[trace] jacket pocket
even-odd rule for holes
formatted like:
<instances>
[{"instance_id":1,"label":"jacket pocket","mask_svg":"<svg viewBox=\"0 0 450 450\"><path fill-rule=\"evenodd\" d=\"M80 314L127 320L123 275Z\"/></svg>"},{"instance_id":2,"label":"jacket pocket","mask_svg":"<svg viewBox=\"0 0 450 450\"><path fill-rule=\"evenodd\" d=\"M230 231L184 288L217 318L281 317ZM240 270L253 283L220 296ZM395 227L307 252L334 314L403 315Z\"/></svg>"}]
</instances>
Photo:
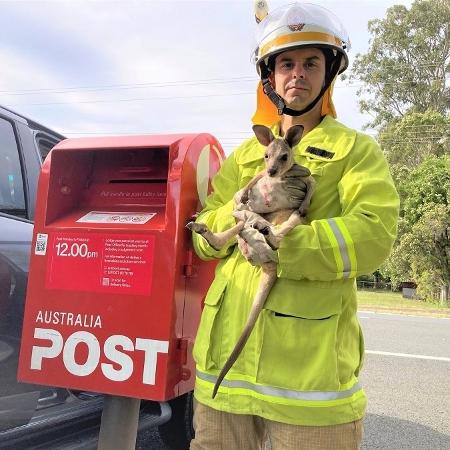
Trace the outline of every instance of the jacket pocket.
<instances>
[{"instance_id":1,"label":"jacket pocket","mask_svg":"<svg viewBox=\"0 0 450 450\"><path fill-rule=\"evenodd\" d=\"M257 373L257 382L266 385L300 391L331 391L339 389L337 342L337 332L338 320L341 309L341 289L319 288L305 284L303 286L292 280L279 280L278 280L263 312L263 331ZM280 295L275 291L279 289ZM293 283L297 285L287 286Z\"/></svg>"},{"instance_id":2,"label":"jacket pocket","mask_svg":"<svg viewBox=\"0 0 450 450\"><path fill-rule=\"evenodd\" d=\"M221 345L223 329L223 324L219 317L220 308L224 297L227 283L227 279L221 278L216 278L212 284L205 299L204 306L193 350L193 358L199 366L204 369L219 368L219 364L221 351Z\"/></svg>"}]
</instances>

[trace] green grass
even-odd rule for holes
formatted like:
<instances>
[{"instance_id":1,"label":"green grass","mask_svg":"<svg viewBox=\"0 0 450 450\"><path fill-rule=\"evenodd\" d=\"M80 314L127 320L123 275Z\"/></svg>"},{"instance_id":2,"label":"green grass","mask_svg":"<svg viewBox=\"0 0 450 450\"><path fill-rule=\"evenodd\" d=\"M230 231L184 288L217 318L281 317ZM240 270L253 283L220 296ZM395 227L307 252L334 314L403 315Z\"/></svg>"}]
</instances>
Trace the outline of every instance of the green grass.
<instances>
[{"instance_id":1,"label":"green grass","mask_svg":"<svg viewBox=\"0 0 450 450\"><path fill-rule=\"evenodd\" d=\"M450 313L450 309L442 307L437 304L430 303L418 300L407 299L403 298L401 293L399 293L388 291L378 291L358 290L358 303L360 307L375 307L395 309L423 310L434 311L441 313Z\"/></svg>"}]
</instances>

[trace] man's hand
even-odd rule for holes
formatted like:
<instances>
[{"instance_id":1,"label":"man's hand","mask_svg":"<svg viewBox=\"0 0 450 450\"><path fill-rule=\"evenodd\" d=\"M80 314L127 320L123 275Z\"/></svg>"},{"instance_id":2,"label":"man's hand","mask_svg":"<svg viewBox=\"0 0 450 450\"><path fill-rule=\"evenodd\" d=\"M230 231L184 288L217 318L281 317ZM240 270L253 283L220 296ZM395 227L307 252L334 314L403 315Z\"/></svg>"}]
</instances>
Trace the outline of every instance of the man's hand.
<instances>
[{"instance_id":1,"label":"man's hand","mask_svg":"<svg viewBox=\"0 0 450 450\"><path fill-rule=\"evenodd\" d=\"M305 197L307 189L307 185L303 179L311 175L310 170L304 166L294 165L290 170L283 175L282 180L282 186L285 191L290 199L296 203L301 203Z\"/></svg>"},{"instance_id":2,"label":"man's hand","mask_svg":"<svg viewBox=\"0 0 450 450\"><path fill-rule=\"evenodd\" d=\"M278 263L278 257L277 252L270 247L267 243L264 236L257 229L250 227L245 227L240 233L237 239L238 247L242 254L250 264L257 266L270 262Z\"/></svg>"}]
</instances>

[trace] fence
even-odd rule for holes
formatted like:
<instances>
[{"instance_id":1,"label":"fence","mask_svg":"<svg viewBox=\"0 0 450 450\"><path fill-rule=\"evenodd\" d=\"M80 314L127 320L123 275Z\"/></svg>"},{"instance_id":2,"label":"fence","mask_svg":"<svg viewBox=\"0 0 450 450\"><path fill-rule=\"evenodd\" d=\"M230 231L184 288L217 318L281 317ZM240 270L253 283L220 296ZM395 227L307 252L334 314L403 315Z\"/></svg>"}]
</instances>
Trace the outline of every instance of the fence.
<instances>
[{"instance_id":1,"label":"fence","mask_svg":"<svg viewBox=\"0 0 450 450\"><path fill-rule=\"evenodd\" d=\"M367 281L357 280L357 285L358 289L371 290L376 290L393 291L391 283L384 282L380 281Z\"/></svg>"}]
</instances>

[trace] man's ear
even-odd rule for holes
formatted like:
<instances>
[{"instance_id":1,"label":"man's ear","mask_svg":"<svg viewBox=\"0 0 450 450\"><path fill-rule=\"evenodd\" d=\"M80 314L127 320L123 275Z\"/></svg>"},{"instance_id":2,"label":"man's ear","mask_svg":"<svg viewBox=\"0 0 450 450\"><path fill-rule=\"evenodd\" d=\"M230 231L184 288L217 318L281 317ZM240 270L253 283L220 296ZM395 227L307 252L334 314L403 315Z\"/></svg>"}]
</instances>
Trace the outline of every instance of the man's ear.
<instances>
[{"instance_id":1,"label":"man's ear","mask_svg":"<svg viewBox=\"0 0 450 450\"><path fill-rule=\"evenodd\" d=\"M254 125L252 128L254 132L256 137L258 140L262 145L267 147L275 138L271 130L267 127L263 125Z\"/></svg>"},{"instance_id":2,"label":"man's ear","mask_svg":"<svg viewBox=\"0 0 450 450\"><path fill-rule=\"evenodd\" d=\"M271 85L274 90L276 89L275 84L275 76L273 71L272 70L269 74L269 78L268 76Z\"/></svg>"},{"instance_id":3,"label":"man's ear","mask_svg":"<svg viewBox=\"0 0 450 450\"><path fill-rule=\"evenodd\" d=\"M291 127L290 127L286 133L284 139L288 145L292 148L300 142L304 129L305 128L301 125L295 125Z\"/></svg>"}]
</instances>

